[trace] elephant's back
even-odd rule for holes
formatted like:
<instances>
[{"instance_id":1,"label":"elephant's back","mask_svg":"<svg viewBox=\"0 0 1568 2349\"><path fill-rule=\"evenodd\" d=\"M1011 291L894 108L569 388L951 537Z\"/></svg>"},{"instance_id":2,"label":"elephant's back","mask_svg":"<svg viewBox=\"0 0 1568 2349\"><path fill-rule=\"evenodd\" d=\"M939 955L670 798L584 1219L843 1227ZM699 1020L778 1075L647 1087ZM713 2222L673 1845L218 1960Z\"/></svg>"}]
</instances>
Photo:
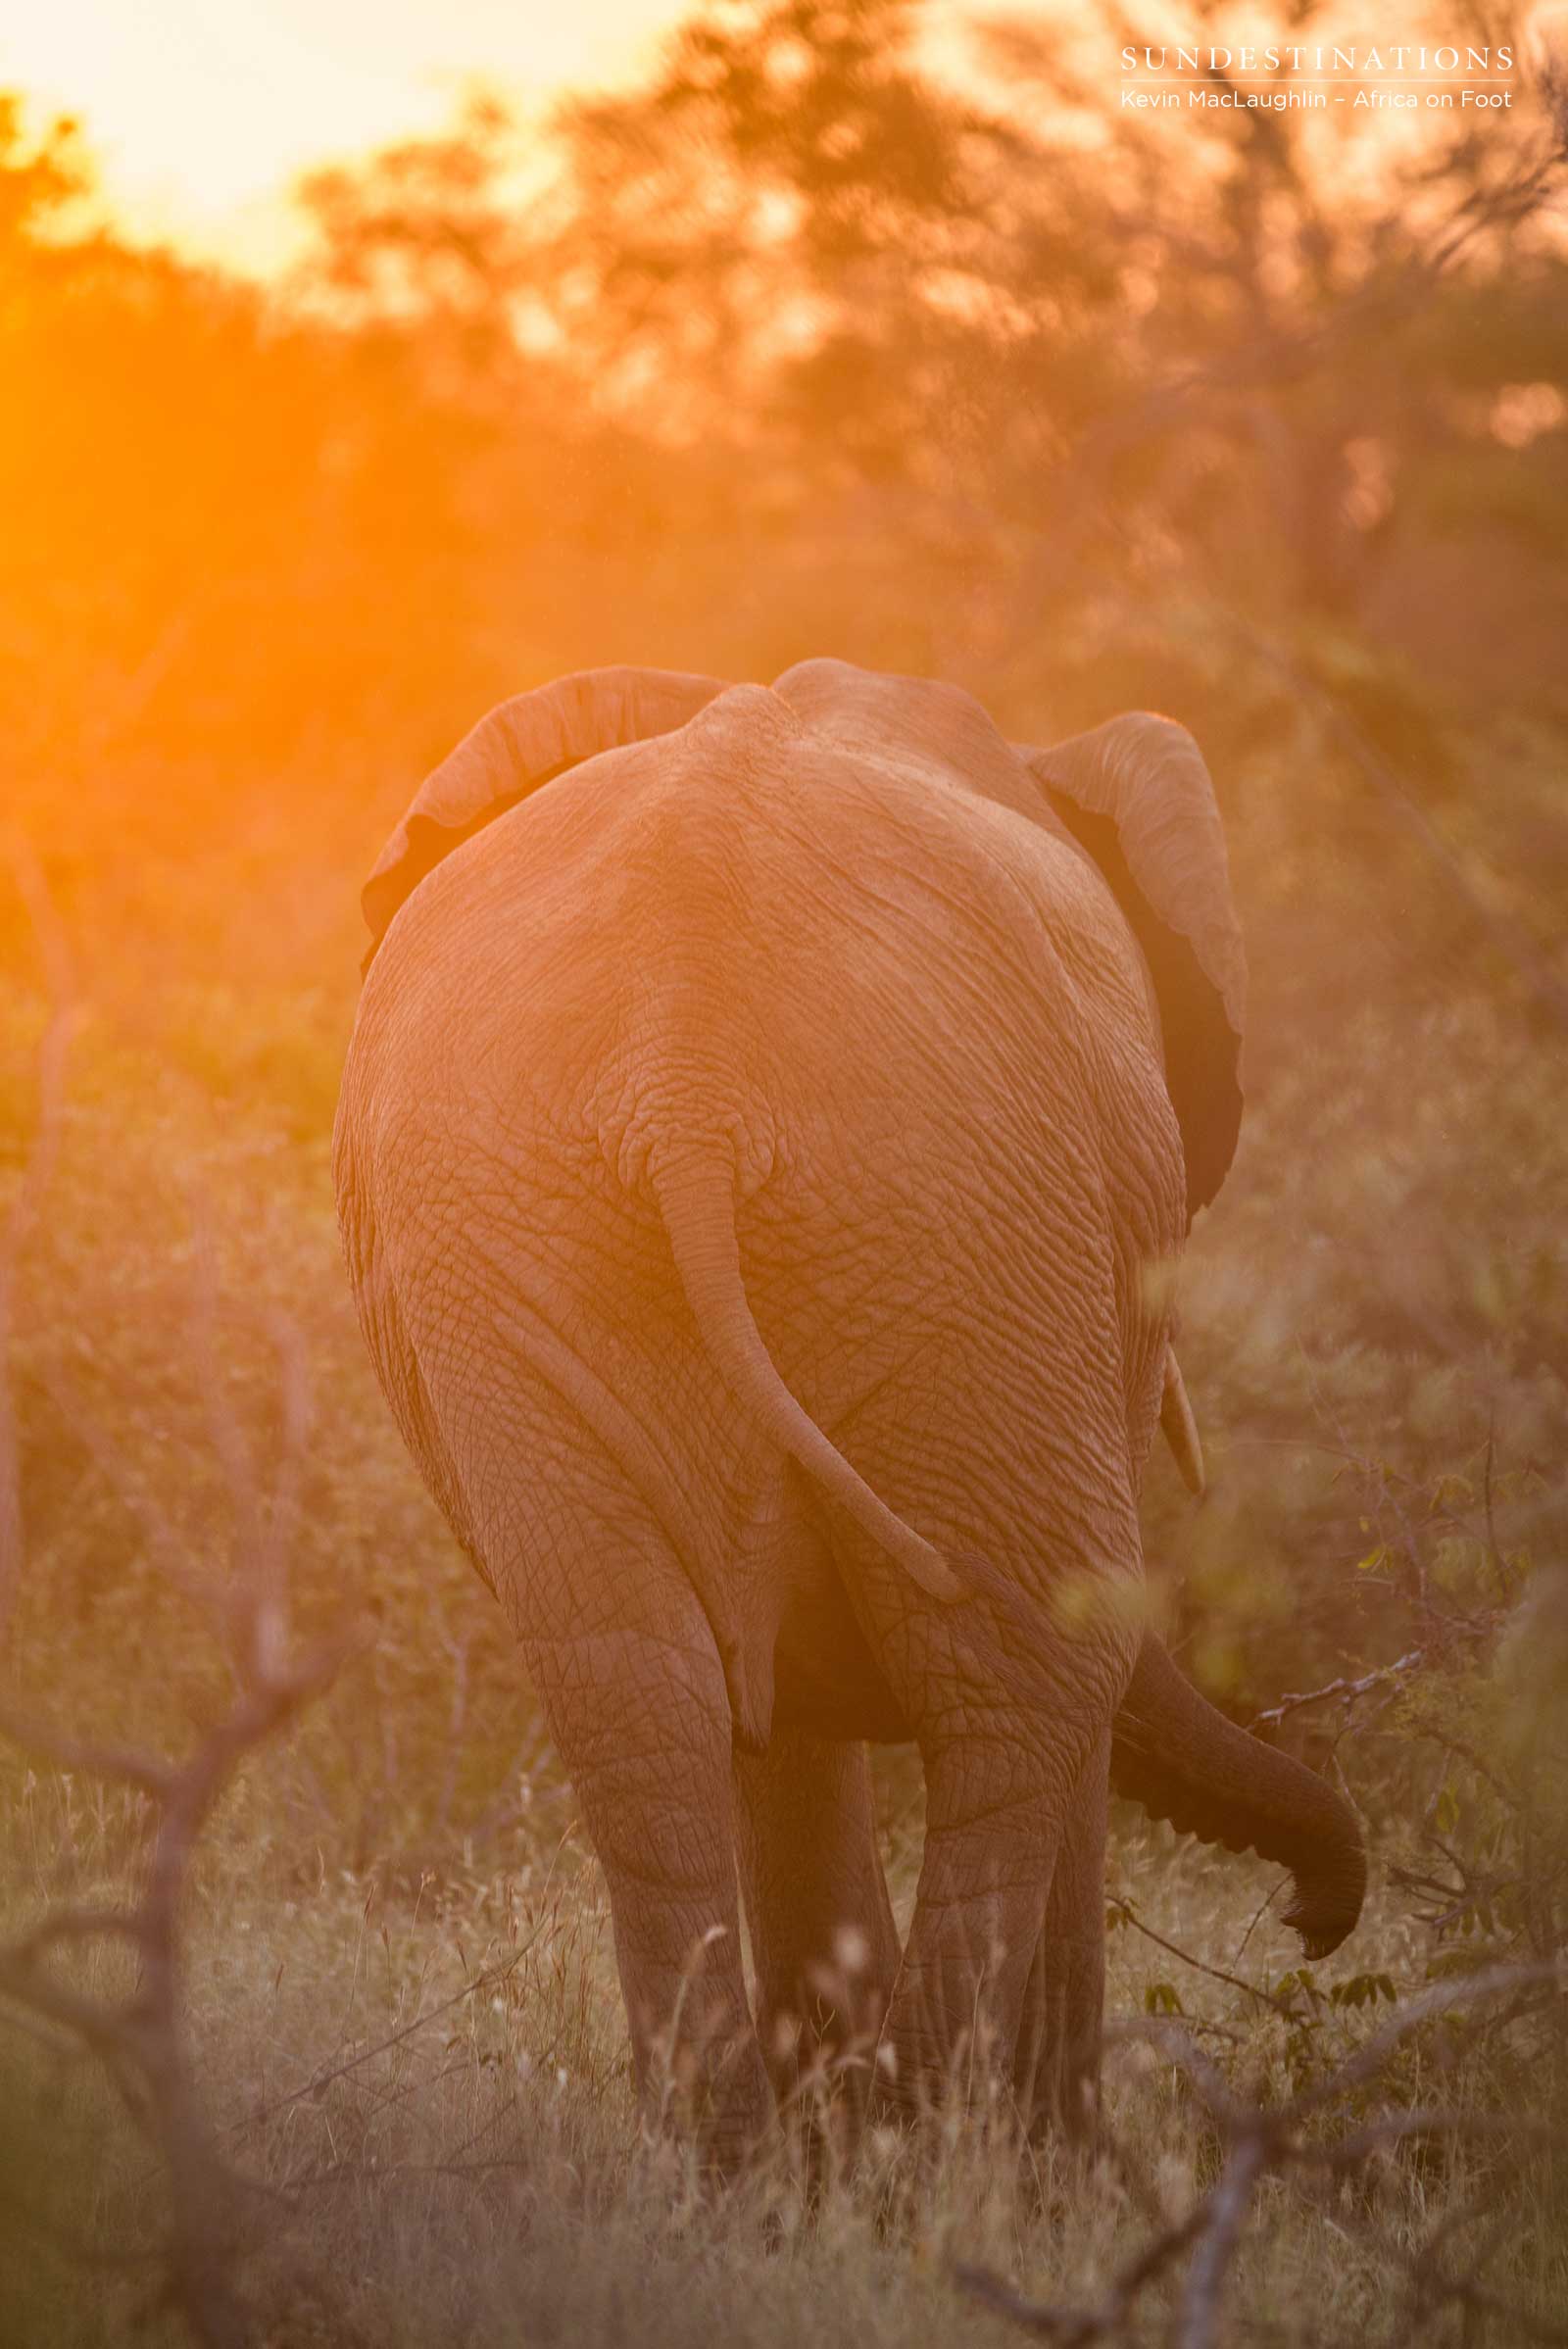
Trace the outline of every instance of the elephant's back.
<instances>
[{"instance_id":1,"label":"elephant's back","mask_svg":"<svg viewBox=\"0 0 1568 2349\"><path fill-rule=\"evenodd\" d=\"M1162 1084L1139 954L1106 891L1066 836L945 778L939 761L862 742L848 747L805 724L777 696L756 688L727 692L677 735L606 753L538 792L443 860L397 915L369 972L345 1073L339 1155L373 1180L375 1163L438 1156L457 1167L479 1127L588 1144L624 1167L627 1132L656 1114L768 1128L759 1164L834 1147L859 1159L902 1149L983 1146L1020 1165L1053 1150L1090 1180L1099 1125L1124 1123L1157 1148Z\"/></svg>"}]
</instances>

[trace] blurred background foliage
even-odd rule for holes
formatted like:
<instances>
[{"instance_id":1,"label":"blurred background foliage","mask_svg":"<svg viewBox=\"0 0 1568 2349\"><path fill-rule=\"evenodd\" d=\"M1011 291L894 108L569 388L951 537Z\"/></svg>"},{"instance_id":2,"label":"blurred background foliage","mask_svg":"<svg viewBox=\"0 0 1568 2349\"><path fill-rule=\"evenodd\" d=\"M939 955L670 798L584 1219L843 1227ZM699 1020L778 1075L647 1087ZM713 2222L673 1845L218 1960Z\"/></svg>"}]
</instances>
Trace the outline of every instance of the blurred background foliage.
<instances>
[{"instance_id":1,"label":"blurred background foliage","mask_svg":"<svg viewBox=\"0 0 1568 2349\"><path fill-rule=\"evenodd\" d=\"M754 0L694 15L644 83L529 124L477 96L447 132L318 173L301 188L313 241L288 280L258 287L87 224L92 157L79 132L0 102L0 684L9 824L29 844L60 916L80 1004L57 1165L19 1270L14 1321L27 1550L14 1637L21 1679L74 1688L138 1735L202 1711L220 1672L160 1577L129 1488L198 1551L223 1488L199 1470L219 1391L268 1456L273 1317L305 1333L318 1423L297 1542L303 1610L369 1607L384 1637L301 1738L292 1847L405 1854L502 1813L532 1729L496 1613L440 1528L370 1385L337 1268L326 1157L337 1072L358 985L357 884L419 775L490 702L576 666L628 659L761 679L817 651L961 681L1018 737L1042 741L1144 704L1191 725L1215 771L1254 972L1249 1119L1232 1182L1195 1235L1183 1350L1215 1483L1197 1512L1159 1462L1148 1500L1151 1558L1187 1663L1238 1714L1410 1655L1467 1687L1521 1619L1558 1621L1564 1508L1568 814L1562 801L1568 723L1568 279L1549 92L1522 71L1508 119L1119 111L1111 33L1040 13L977 32L962 81L933 72L914 0ZM24 896L0 886L0 1205L16 1190L33 1127L44 993ZM1418 1835L1455 1767L1403 1671L1374 1685L1357 1787L1374 1813L1393 1786ZM212 1346L193 1350L190 1315L205 1264L228 1302ZM1292 1712L1281 1729L1320 1759L1344 1709ZM1561 1688L1562 1638L1530 1641L1532 1670ZM1328 12L1300 0L1292 37L1333 37ZM1228 22L1219 0L1188 12L1207 38Z\"/></svg>"}]
</instances>

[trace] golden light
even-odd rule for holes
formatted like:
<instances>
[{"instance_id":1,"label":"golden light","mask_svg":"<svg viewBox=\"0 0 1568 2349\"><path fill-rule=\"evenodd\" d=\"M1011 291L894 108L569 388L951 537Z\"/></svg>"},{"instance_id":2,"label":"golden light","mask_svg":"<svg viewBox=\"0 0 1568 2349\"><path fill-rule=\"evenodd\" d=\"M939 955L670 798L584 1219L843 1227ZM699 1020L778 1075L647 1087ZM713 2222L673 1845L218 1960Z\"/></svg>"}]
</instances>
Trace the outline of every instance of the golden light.
<instances>
[{"instance_id":1,"label":"golden light","mask_svg":"<svg viewBox=\"0 0 1568 2349\"><path fill-rule=\"evenodd\" d=\"M467 84L484 77L527 105L544 103L564 85L620 81L633 73L683 11L678 0L581 0L569 9L531 0L51 0L49 7L19 7L0 14L0 88L24 91L35 116L60 112L80 120L100 168L105 196L119 222L138 237L172 240L191 252L265 270L286 257L293 235L286 186L300 171L441 125Z\"/></svg>"}]
</instances>

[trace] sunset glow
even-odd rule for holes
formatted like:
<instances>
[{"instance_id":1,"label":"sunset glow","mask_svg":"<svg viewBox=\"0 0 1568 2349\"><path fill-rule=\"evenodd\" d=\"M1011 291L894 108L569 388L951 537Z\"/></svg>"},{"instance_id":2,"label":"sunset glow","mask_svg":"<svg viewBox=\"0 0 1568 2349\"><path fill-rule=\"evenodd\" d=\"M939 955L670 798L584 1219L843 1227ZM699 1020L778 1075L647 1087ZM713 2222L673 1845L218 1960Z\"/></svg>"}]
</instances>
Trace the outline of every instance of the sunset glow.
<instances>
[{"instance_id":1,"label":"sunset glow","mask_svg":"<svg viewBox=\"0 0 1568 2349\"><path fill-rule=\"evenodd\" d=\"M676 0L582 0L570 9L511 0L448 0L438 9L416 0L226 0L217 8L204 0L54 0L53 6L7 9L0 21L0 87L24 91L36 116L62 112L79 121L100 167L103 189L118 220L139 237L173 240L188 251L265 269L285 256L292 238L287 185L300 171L443 124L468 85L491 81L526 107L547 103L562 87L618 81L635 73L682 12Z\"/></svg>"}]
</instances>

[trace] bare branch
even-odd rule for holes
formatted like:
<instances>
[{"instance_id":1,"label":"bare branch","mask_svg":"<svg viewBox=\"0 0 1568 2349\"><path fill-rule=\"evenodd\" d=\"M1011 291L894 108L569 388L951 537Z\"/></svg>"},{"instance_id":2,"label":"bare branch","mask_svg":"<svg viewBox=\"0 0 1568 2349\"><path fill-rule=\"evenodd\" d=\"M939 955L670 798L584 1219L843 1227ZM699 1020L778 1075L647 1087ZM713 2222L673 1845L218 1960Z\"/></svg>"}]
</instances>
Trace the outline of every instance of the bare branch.
<instances>
[{"instance_id":1,"label":"bare branch","mask_svg":"<svg viewBox=\"0 0 1568 2349\"><path fill-rule=\"evenodd\" d=\"M1557 1964L1501 1965L1454 1982L1439 1984L1416 1998L1322 2084L1299 2094L1281 2116L1293 2124L1327 2107L1377 2077L1396 2048L1416 2028L1442 2014L1532 1987L1551 1985L1560 1992L1568 1989L1568 1978Z\"/></svg>"},{"instance_id":2,"label":"bare branch","mask_svg":"<svg viewBox=\"0 0 1568 2349\"><path fill-rule=\"evenodd\" d=\"M327 1686L362 1637L351 1631L292 1661L287 1653L286 1554L295 1520L311 1411L302 1344L281 1325L274 1333L282 1384L283 1455L271 1494L260 1491L248 1442L212 1374L216 1304L199 1281L195 1310L213 1441L229 1482L237 1557L225 1618L237 1690L228 1711L179 1763L79 1741L7 1709L0 1710L0 1730L63 1767L135 1787L153 1812L150 1861L138 1894L122 1909L53 1909L0 1958L0 1997L67 2031L97 2055L161 2157L169 2183L170 2230L164 2257L165 2294L207 2349L248 2349L252 2327L232 2273L247 2194L226 2165L193 2080L185 2038L180 1913L199 1836L215 1804L243 1761ZM81 1993L58 1977L53 1954L106 1937L127 1941L137 1953L135 1993L120 2004ZM178 1560L178 1542L160 1518L141 1511L157 1544ZM105 1438L89 1446L115 1482L122 1483L120 1456ZM9 1279L19 1225L15 1214L0 1276ZM15 1502L15 1446L0 1458Z\"/></svg>"},{"instance_id":3,"label":"bare branch","mask_svg":"<svg viewBox=\"0 0 1568 2349\"><path fill-rule=\"evenodd\" d=\"M1289 2020L1293 2010L1289 2000L1267 1990L1225 1969L1212 1966L1162 1935L1142 1921L1131 1902L1122 1895L1114 1898L1106 1905L1119 1911L1125 1921L1147 1939L1194 1970L1240 1991L1257 2003Z\"/></svg>"},{"instance_id":4,"label":"bare branch","mask_svg":"<svg viewBox=\"0 0 1568 2349\"><path fill-rule=\"evenodd\" d=\"M479 1993L499 1985L510 1977L538 1938L542 1924L504 1962L480 1972L457 1993L377 2042L322 2072L318 2073L302 2086L265 2104L233 2124L227 2133L251 2129L304 2099L318 2097L325 2087L389 2052Z\"/></svg>"},{"instance_id":5,"label":"bare branch","mask_svg":"<svg viewBox=\"0 0 1568 2349\"><path fill-rule=\"evenodd\" d=\"M1025 2329L1079 2349L1119 2329L1141 2289L1192 2248L1173 2337L1179 2349L1211 2349L1218 2333L1225 2285L1258 2184L1270 2172L1344 2175L1381 2148L1415 2136L1471 2135L1555 2146L1565 2142L1562 2131L1507 2114L1474 2114L1422 2107L1389 2113L1329 2146L1304 2141L1299 2124L1327 2111L1374 2079L1409 2032L1441 2013L1533 1987L1568 1988L1563 1972L1553 1965L1496 1967L1423 1994L1320 2084L1272 2109L1242 2102L1187 2032L1158 2018L1129 2020L1106 2028L1107 2039L1139 2039L1153 2044L1180 2068L1228 2145L1221 2177L1181 2221L1160 2230L1119 2274L1100 2306L1081 2311L1028 2302L987 2270L959 2265L954 2275L961 2287ZM1466 2280L1443 2286L1446 2298L1499 2314L1505 2308ZM1528 2320L1525 2337L1556 2342L1565 2336Z\"/></svg>"},{"instance_id":6,"label":"bare branch","mask_svg":"<svg viewBox=\"0 0 1568 2349\"><path fill-rule=\"evenodd\" d=\"M1098 2307L1082 2311L1029 2302L989 2270L961 2263L952 2271L960 2287L1026 2330L1065 2344L1065 2349L1088 2349L1088 2345L1109 2337L1121 2327L1142 2289L1165 2271L1198 2236L1206 2219L1206 2204L1200 2202L1184 2220L1152 2238L1113 2278L1104 2298Z\"/></svg>"},{"instance_id":7,"label":"bare branch","mask_svg":"<svg viewBox=\"0 0 1568 2349\"><path fill-rule=\"evenodd\" d=\"M1275 1704L1256 1713L1247 1725L1251 1733L1265 1726L1276 1726L1295 1712L1339 1698L1348 1705L1363 1695L1408 1674L1428 1661L1430 1651L1423 1647L1409 1651L1387 1666L1380 1667L1358 1678L1342 1677L1308 1692L1284 1694Z\"/></svg>"},{"instance_id":8,"label":"bare branch","mask_svg":"<svg viewBox=\"0 0 1568 2349\"><path fill-rule=\"evenodd\" d=\"M1242 2233L1255 2187L1270 2161L1272 2147L1268 2135L1261 2130L1244 2135L1234 2147L1219 2180L1204 2203L1205 2221L1200 2229L1186 2283L1176 2336L1179 2349L1209 2349L1215 2335L1225 2279Z\"/></svg>"}]
</instances>

